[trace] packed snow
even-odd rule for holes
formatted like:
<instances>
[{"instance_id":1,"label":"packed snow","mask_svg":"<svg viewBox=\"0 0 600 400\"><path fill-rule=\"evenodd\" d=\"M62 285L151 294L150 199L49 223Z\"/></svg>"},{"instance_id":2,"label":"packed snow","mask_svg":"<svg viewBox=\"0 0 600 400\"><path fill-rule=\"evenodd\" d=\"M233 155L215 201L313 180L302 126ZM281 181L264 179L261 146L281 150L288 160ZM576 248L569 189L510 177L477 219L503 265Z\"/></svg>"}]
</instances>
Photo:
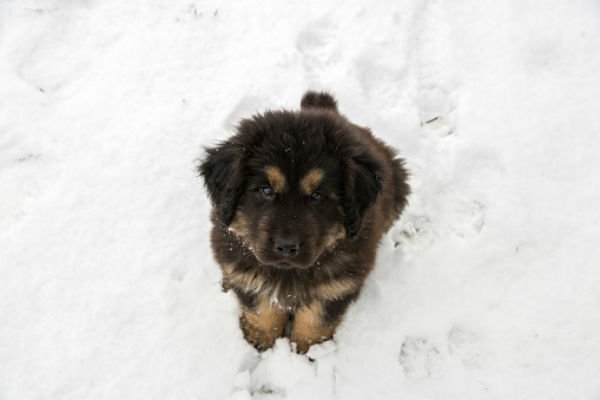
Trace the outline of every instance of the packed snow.
<instances>
[{"instance_id":1,"label":"packed snow","mask_svg":"<svg viewBox=\"0 0 600 400\"><path fill-rule=\"evenodd\" d=\"M6 0L0 3L0 400L62 399L600 399L600 29L599 1L356 1L194 1ZM208 239L210 203L194 168L204 149L229 136L238 119L268 108L297 108L306 89L332 91L342 112L398 149L411 172L412 195L406 213L381 242L377 266L333 340L311 348L309 357L292 353L288 339L280 339L273 349L260 354L244 341L238 326L238 306L232 293L221 293L219 269L212 257Z\"/></svg>"}]
</instances>

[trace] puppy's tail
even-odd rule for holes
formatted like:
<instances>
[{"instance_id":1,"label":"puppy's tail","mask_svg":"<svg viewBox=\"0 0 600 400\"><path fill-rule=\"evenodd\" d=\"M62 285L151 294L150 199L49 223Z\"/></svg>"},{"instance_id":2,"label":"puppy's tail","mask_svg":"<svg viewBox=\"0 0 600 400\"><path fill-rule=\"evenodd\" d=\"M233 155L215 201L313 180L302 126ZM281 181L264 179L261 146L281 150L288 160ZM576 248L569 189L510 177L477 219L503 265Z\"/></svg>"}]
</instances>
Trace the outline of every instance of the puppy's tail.
<instances>
[{"instance_id":1,"label":"puppy's tail","mask_svg":"<svg viewBox=\"0 0 600 400\"><path fill-rule=\"evenodd\" d=\"M301 109L305 110L313 108L319 109L323 109L332 111L337 112L337 103L333 96L328 93L324 92L307 91L302 98L301 103Z\"/></svg>"}]
</instances>

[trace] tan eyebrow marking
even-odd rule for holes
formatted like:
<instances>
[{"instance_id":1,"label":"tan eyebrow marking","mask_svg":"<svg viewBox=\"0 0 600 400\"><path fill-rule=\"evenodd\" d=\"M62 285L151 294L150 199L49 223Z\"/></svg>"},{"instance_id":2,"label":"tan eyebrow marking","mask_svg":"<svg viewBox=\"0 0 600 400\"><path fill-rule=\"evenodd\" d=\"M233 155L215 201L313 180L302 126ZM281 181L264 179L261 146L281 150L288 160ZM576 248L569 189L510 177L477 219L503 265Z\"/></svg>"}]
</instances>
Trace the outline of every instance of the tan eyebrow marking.
<instances>
[{"instance_id":1,"label":"tan eyebrow marking","mask_svg":"<svg viewBox=\"0 0 600 400\"><path fill-rule=\"evenodd\" d=\"M309 171L300 181L300 187L304 194L311 195L317 188L321 182L324 176L323 170L319 168L314 168Z\"/></svg>"},{"instance_id":2,"label":"tan eyebrow marking","mask_svg":"<svg viewBox=\"0 0 600 400\"><path fill-rule=\"evenodd\" d=\"M286 186L286 180L284 175L281 170L277 167L273 166L266 166L265 169L265 173L270 184L274 191L280 193L284 191Z\"/></svg>"}]
</instances>

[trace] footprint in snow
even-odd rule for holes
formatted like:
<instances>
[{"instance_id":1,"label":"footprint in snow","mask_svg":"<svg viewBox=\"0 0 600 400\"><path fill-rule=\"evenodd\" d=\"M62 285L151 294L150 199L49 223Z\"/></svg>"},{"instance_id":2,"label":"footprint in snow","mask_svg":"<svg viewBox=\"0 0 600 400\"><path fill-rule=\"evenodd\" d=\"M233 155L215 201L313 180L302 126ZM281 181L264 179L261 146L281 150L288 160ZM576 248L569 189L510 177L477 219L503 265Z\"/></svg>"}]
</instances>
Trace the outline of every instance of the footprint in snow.
<instances>
[{"instance_id":1,"label":"footprint in snow","mask_svg":"<svg viewBox=\"0 0 600 400\"><path fill-rule=\"evenodd\" d=\"M480 336L469 330L459 326L455 326L447 333L448 349L450 356L459 358L466 368L475 368L481 366L481 364L485 362L485 356L482 350L482 345Z\"/></svg>"},{"instance_id":2,"label":"footprint in snow","mask_svg":"<svg viewBox=\"0 0 600 400\"><path fill-rule=\"evenodd\" d=\"M462 238L475 236L481 232L485 224L485 206L480 202L476 200L457 200L453 205L453 217L450 224L450 228L453 233Z\"/></svg>"},{"instance_id":3,"label":"footprint in snow","mask_svg":"<svg viewBox=\"0 0 600 400\"><path fill-rule=\"evenodd\" d=\"M407 337L400 348L399 361L404 371L406 377L410 379L423 379L432 376L438 368L440 361L440 352L427 338L419 337Z\"/></svg>"},{"instance_id":4,"label":"footprint in snow","mask_svg":"<svg viewBox=\"0 0 600 400\"><path fill-rule=\"evenodd\" d=\"M401 227L392 233L392 238L395 247L410 243L415 244L419 242L427 242L426 238L431 232L432 227L430 217L426 215L416 215L410 214L403 217Z\"/></svg>"},{"instance_id":5,"label":"footprint in snow","mask_svg":"<svg viewBox=\"0 0 600 400\"><path fill-rule=\"evenodd\" d=\"M317 72L337 64L341 59L341 50L339 44L335 41L337 29L337 25L330 19L326 17L315 20L309 23L300 31L296 40L296 47L302 57L302 63L307 73L317 75Z\"/></svg>"}]
</instances>

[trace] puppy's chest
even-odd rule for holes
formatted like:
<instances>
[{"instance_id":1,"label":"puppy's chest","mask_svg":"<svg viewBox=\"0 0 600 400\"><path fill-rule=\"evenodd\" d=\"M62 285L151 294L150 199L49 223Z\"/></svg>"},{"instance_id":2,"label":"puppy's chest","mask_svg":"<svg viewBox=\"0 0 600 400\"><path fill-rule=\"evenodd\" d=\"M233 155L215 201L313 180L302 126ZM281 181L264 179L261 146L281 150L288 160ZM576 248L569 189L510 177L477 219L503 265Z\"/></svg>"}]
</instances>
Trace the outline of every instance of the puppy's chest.
<instances>
[{"instance_id":1,"label":"puppy's chest","mask_svg":"<svg viewBox=\"0 0 600 400\"><path fill-rule=\"evenodd\" d=\"M222 266L223 276L223 285L225 289L231 288L246 295L253 296L268 297L271 303L287 309L294 309L310 303L313 299L316 289L315 280L310 278L309 274L300 275L292 271L280 271L258 266L254 267L232 263L227 265Z\"/></svg>"},{"instance_id":2,"label":"puppy's chest","mask_svg":"<svg viewBox=\"0 0 600 400\"><path fill-rule=\"evenodd\" d=\"M263 267L250 267L233 264L223 265L223 285L226 290L230 288L249 296L267 297L271 303L287 310L293 310L310 304L315 301L329 301L343 298L356 290L360 285L360 278L348 276L330 276L319 267L309 271L281 270L274 270Z\"/></svg>"}]
</instances>

